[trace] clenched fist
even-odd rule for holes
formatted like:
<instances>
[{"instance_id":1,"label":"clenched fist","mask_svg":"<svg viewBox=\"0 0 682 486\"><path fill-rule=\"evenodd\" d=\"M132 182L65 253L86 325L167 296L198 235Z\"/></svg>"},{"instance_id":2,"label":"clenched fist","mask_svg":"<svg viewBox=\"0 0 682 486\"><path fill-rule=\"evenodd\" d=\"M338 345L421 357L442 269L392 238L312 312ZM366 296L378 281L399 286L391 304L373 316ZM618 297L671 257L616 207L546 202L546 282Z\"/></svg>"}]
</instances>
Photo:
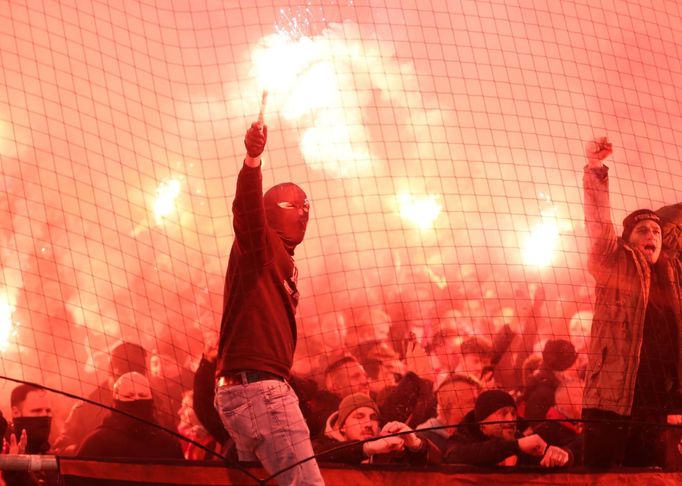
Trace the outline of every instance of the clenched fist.
<instances>
[{"instance_id":1,"label":"clenched fist","mask_svg":"<svg viewBox=\"0 0 682 486\"><path fill-rule=\"evenodd\" d=\"M589 142L586 147L586 154L588 161L588 166L591 168L597 168L603 166L602 161L613 152L612 145L608 140L607 137L600 137Z\"/></svg>"},{"instance_id":2,"label":"clenched fist","mask_svg":"<svg viewBox=\"0 0 682 486\"><path fill-rule=\"evenodd\" d=\"M254 122L247 131L245 137L244 142L248 156L254 159L260 157L264 150L267 139L267 125L262 125L257 122Z\"/></svg>"},{"instance_id":3,"label":"clenched fist","mask_svg":"<svg viewBox=\"0 0 682 486\"><path fill-rule=\"evenodd\" d=\"M547 447L546 442L537 434L534 434L521 438L517 440L519 448L524 453L535 456L543 456Z\"/></svg>"},{"instance_id":4,"label":"clenched fist","mask_svg":"<svg viewBox=\"0 0 682 486\"><path fill-rule=\"evenodd\" d=\"M565 466L569 462L570 456L568 452L558 447L554 446L549 446L546 451L540 463L540 466L545 467L550 467Z\"/></svg>"}]
</instances>

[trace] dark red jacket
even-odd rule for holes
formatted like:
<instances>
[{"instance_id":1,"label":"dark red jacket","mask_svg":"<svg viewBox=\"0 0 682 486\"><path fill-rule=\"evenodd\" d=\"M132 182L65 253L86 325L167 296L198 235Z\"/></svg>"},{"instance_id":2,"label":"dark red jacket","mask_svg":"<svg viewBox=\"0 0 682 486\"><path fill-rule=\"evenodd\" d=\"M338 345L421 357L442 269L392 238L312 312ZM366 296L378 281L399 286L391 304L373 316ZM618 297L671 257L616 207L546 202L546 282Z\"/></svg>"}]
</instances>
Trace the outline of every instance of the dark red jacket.
<instances>
[{"instance_id":1,"label":"dark red jacket","mask_svg":"<svg viewBox=\"0 0 682 486\"><path fill-rule=\"evenodd\" d=\"M260 167L254 169L244 165L239 173L233 206L235 238L229 258L224 293L224 307L221 325L216 377L233 371L249 369L269 372L288 378L293 359L297 336L295 312L298 301L297 272L294 262L277 233L268 226L263 203L262 176Z\"/></svg>"}]
</instances>

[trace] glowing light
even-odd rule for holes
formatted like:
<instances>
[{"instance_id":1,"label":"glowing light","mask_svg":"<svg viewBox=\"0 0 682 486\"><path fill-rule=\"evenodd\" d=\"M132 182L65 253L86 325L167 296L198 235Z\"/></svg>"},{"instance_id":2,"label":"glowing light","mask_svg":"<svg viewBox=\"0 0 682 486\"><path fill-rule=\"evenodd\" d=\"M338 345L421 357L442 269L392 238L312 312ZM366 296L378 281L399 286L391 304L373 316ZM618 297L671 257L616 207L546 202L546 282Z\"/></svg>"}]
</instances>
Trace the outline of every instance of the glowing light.
<instances>
[{"instance_id":1,"label":"glowing light","mask_svg":"<svg viewBox=\"0 0 682 486\"><path fill-rule=\"evenodd\" d=\"M257 106L256 93L269 92L271 111L302 131L300 147L305 163L314 170L322 170L335 177L352 177L369 173L377 159L371 152L373 134L370 128L367 107L373 110L380 104L388 104L395 109L392 116L407 117L399 124L418 139L424 138L413 127L442 123L443 116L438 109L426 110L423 103L416 70L412 64L398 61L393 43L370 36L353 22L331 23L318 33L314 27L326 19L320 10L309 3L307 7L293 12L286 9L281 10L275 33L264 37L252 53L252 75L255 81L254 90L244 104ZM422 155L434 152L432 144L418 142L416 151Z\"/></svg>"},{"instance_id":2,"label":"glowing light","mask_svg":"<svg viewBox=\"0 0 682 486\"><path fill-rule=\"evenodd\" d=\"M0 297L0 351L6 350L9 344L9 338L14 334L14 327L12 319L12 315L15 310L15 308L8 302L6 297Z\"/></svg>"},{"instance_id":3,"label":"glowing light","mask_svg":"<svg viewBox=\"0 0 682 486\"><path fill-rule=\"evenodd\" d=\"M408 221L421 230L432 228L433 223L440 213L442 208L437 201L436 196L430 195L419 197L413 196L407 193L403 193L397 196L398 202L399 212L402 218Z\"/></svg>"},{"instance_id":4,"label":"glowing light","mask_svg":"<svg viewBox=\"0 0 682 486\"><path fill-rule=\"evenodd\" d=\"M360 96L355 93L357 86L349 71L349 66L361 62L361 51L348 44L343 33L337 28L328 30L313 38L302 35L292 35L280 32L266 37L253 54L253 73L263 94L270 93L275 110L287 121L300 123L306 127L301 138L300 148L307 164L313 168L327 171L339 176L350 176L367 170L372 166L368 146L368 135L364 127ZM263 108L265 98L260 101Z\"/></svg>"},{"instance_id":5,"label":"glowing light","mask_svg":"<svg viewBox=\"0 0 682 486\"><path fill-rule=\"evenodd\" d=\"M295 10L281 8L279 12L279 17L276 23L275 28L279 34L288 36L290 38L296 40L302 37L310 34L311 28L311 19L310 1L307 8L299 7Z\"/></svg>"},{"instance_id":6,"label":"glowing light","mask_svg":"<svg viewBox=\"0 0 682 486\"><path fill-rule=\"evenodd\" d=\"M177 178L160 183L156 190L157 196L153 205L153 209L155 217L156 223L159 224L166 218L176 210L175 202L176 198L180 195L181 183Z\"/></svg>"},{"instance_id":7,"label":"glowing light","mask_svg":"<svg viewBox=\"0 0 682 486\"><path fill-rule=\"evenodd\" d=\"M556 209L552 207L542 212L542 222L537 225L531 232L526 240L522 250L522 255L524 263L529 266L546 267L552 263L556 255L556 248L559 241L560 232L559 223L556 216Z\"/></svg>"}]
</instances>

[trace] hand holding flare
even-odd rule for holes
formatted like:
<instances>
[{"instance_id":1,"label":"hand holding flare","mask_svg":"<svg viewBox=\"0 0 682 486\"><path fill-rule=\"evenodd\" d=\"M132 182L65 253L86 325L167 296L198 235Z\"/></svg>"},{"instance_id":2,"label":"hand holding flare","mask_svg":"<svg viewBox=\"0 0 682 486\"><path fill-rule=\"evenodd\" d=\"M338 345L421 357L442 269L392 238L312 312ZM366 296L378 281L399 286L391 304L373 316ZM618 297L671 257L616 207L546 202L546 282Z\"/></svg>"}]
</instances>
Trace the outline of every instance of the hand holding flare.
<instances>
[{"instance_id":1,"label":"hand holding flare","mask_svg":"<svg viewBox=\"0 0 682 486\"><path fill-rule=\"evenodd\" d=\"M264 112L267 101L268 91L264 89L262 96L260 109L257 122L252 123L250 128L247 130L244 141L248 157L249 158L254 160L255 165L260 164L260 157L264 150L267 139L267 125L264 124Z\"/></svg>"}]
</instances>

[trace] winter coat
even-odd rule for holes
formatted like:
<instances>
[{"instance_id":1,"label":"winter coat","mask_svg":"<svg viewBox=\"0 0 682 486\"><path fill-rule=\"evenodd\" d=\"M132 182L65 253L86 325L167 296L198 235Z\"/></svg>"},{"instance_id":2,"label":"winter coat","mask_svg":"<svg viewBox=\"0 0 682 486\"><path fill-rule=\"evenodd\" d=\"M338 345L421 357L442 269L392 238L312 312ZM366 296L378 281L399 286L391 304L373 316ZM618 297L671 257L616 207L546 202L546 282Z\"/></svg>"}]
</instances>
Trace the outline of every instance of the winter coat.
<instances>
[{"instance_id":1,"label":"winter coat","mask_svg":"<svg viewBox=\"0 0 682 486\"><path fill-rule=\"evenodd\" d=\"M155 426L118 413L112 412L95 431L84 440L78 451L77 457L98 458L164 459L171 459L184 460L183 451L177 439Z\"/></svg>"},{"instance_id":2,"label":"winter coat","mask_svg":"<svg viewBox=\"0 0 682 486\"><path fill-rule=\"evenodd\" d=\"M646 309L648 304L651 279L651 269L643 253L633 248L621 238L617 237L610 215L608 168L604 166L598 169L585 168L583 180L584 187L585 221L590 243L588 258L588 269L596 281L596 298L582 408L596 408L627 416L631 413L638 370ZM678 336L682 337L682 307L680 297L680 261L662 252L660 259L673 292L673 308L678 326ZM678 377L682 377L682 360L678 360ZM678 339L679 355L682 356L682 339Z\"/></svg>"},{"instance_id":3,"label":"winter coat","mask_svg":"<svg viewBox=\"0 0 682 486\"><path fill-rule=\"evenodd\" d=\"M483 434L475 420L473 411L466 415L456 433L448 441L442 463L478 466L496 466L509 457L514 455L518 457L517 466L539 465L541 458L522 453L516 439L509 440L495 437L489 437Z\"/></svg>"},{"instance_id":4,"label":"winter coat","mask_svg":"<svg viewBox=\"0 0 682 486\"><path fill-rule=\"evenodd\" d=\"M464 418L461 426L455 434L448 439L443 458L443 463L479 466L495 466L510 456L520 454L520 450L516 440L506 440L498 438L489 438L482 433L475 421L473 412L469 412Z\"/></svg>"}]
</instances>

